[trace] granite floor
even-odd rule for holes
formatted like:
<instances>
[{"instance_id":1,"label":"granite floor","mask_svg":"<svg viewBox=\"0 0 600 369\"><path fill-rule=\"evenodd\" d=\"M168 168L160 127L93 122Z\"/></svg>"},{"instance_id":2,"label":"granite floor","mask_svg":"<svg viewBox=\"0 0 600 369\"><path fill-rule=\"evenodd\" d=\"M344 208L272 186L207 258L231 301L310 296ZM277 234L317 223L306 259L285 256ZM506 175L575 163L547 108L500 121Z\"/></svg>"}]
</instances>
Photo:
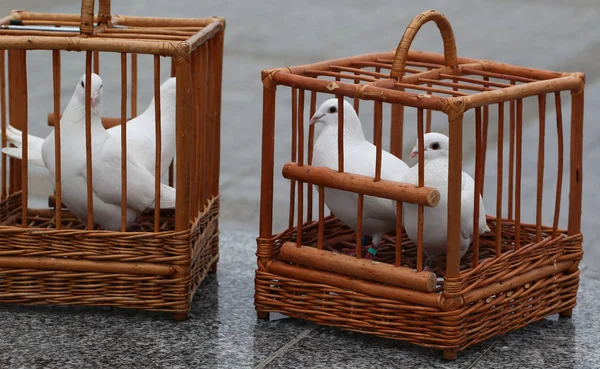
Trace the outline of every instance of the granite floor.
<instances>
[{"instance_id":1,"label":"granite floor","mask_svg":"<svg viewBox=\"0 0 600 369\"><path fill-rule=\"evenodd\" d=\"M222 255L217 274L209 277L202 285L195 297L189 319L183 322L175 322L169 314L143 312L123 309L37 306L31 307L0 305L0 368L225 368L532 368L599 368L600 364L598 297L600 293L600 272L583 266L577 306L571 319L550 317L521 329L469 348L459 353L458 361L450 362L444 360L440 351L422 348L407 344L327 327L275 314L267 321L256 319L253 303L253 280L255 235L249 232L226 229L221 232Z\"/></svg>"},{"instance_id":2,"label":"granite floor","mask_svg":"<svg viewBox=\"0 0 600 369\"><path fill-rule=\"evenodd\" d=\"M600 55L600 8L596 0L466 1L343 1L339 0L294 2L270 0L240 2L232 0L183 1L144 0L112 1L114 14L181 17L226 16L227 22L223 84L221 173L221 259L218 273L206 279L195 298L189 320L177 324L170 316L123 309L0 305L0 368L426 368L600 368L600 247L600 230L596 215L600 200L594 184L599 182L600 126L594 123L600 112ZM258 226L258 197L260 190L261 70L395 48L407 24L418 13L432 7L446 14L454 29L459 55L560 71L584 71L587 75L584 156L584 201L582 225L585 251L578 302L571 320L552 317L463 351L456 362L443 361L440 352L355 333L351 333L273 314L270 321L256 320L253 304L253 275L256 265L255 242ZM52 107L48 53L38 53L28 59L30 103L29 109L30 133L45 137L50 131L45 118ZM42 12L79 12L79 0L4 0L0 2L0 16L16 8ZM281 88L278 99L276 168L280 168L289 154L290 130L289 118L290 100L289 91ZM43 169L30 165L30 190L32 205L45 204L51 189ZM71 95L72 76L84 73L81 53L63 53L63 96ZM439 31L432 25L423 26L413 45L414 49L441 51ZM106 56L101 68L106 90L118 91L120 71L117 57ZM287 214L288 197L287 182L278 176L275 185L275 214ZM523 177L523 208L534 209L535 178ZM524 143L537 138L536 115L524 114ZM105 94L104 106L108 115L119 115L119 93ZM489 134L488 173L493 173L495 142L493 133ZM465 141L465 171L473 171L468 137ZM545 179L549 186L559 173L548 164ZM142 107L151 96L151 89L140 89L139 103ZM415 135L410 126L405 133L405 147L412 147ZM149 85L153 73L140 73L139 85ZM283 229L287 216L275 218L274 229ZM544 205L544 222L553 217L553 207ZM486 207L491 213L496 199L484 196ZM524 173L530 173L536 162L524 160ZM486 193L494 193L494 180L486 180ZM554 157L553 145L547 145L547 157ZM151 63L140 58L140 71ZM444 131L445 125L434 121L434 128ZM372 138L372 127L366 126L366 136ZM566 100L562 112L569 111ZM555 119L550 112L546 121ZM562 211L561 224L567 219ZM549 131L548 142L554 139Z\"/></svg>"}]
</instances>

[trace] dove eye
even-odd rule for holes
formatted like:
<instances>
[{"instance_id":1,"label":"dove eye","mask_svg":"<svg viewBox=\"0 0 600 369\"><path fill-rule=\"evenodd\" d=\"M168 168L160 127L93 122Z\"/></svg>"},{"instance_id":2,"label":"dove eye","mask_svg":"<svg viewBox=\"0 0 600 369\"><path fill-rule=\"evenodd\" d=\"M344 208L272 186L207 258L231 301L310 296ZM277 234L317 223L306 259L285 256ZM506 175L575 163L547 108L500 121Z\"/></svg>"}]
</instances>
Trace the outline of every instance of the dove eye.
<instances>
[{"instance_id":1,"label":"dove eye","mask_svg":"<svg viewBox=\"0 0 600 369\"><path fill-rule=\"evenodd\" d=\"M431 147L434 150L438 150L440 148L440 144L436 142L432 144Z\"/></svg>"},{"instance_id":2,"label":"dove eye","mask_svg":"<svg viewBox=\"0 0 600 369\"><path fill-rule=\"evenodd\" d=\"M337 108L335 106L331 106L328 110L329 113L335 113L337 112Z\"/></svg>"},{"instance_id":3,"label":"dove eye","mask_svg":"<svg viewBox=\"0 0 600 369\"><path fill-rule=\"evenodd\" d=\"M84 82L82 79L81 84L82 85L80 86L85 87L84 85Z\"/></svg>"}]
</instances>

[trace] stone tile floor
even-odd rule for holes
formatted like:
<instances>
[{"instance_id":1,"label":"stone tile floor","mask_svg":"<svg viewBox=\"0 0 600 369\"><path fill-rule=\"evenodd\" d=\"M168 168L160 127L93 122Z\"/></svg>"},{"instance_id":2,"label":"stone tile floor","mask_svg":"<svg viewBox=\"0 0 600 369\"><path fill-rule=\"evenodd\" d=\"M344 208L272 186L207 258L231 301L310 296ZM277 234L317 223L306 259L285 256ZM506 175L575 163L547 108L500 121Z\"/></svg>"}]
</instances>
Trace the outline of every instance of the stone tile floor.
<instances>
[{"instance_id":1,"label":"stone tile floor","mask_svg":"<svg viewBox=\"0 0 600 369\"><path fill-rule=\"evenodd\" d=\"M394 341L322 326L272 313L270 321L256 319L253 303L254 252L255 234L248 232L227 229L221 232L222 255L217 274L209 277L202 285L195 297L189 319L183 322L173 322L171 315L110 308L98 308L0 305L0 368L225 368L498 368L599 368L600 364L598 297L600 293L600 273L584 266L577 306L571 319L552 316L518 330L471 347L459 353L458 360L453 362L445 361L440 352Z\"/></svg>"},{"instance_id":2,"label":"stone tile floor","mask_svg":"<svg viewBox=\"0 0 600 369\"><path fill-rule=\"evenodd\" d=\"M598 296L600 291L600 248L600 233L595 216L600 200L594 186L600 179L597 165L600 130L593 119L600 114L600 81L599 8L595 0L516 1L443 1L401 2L388 0L375 3L339 0L292 2L270 0L247 2L223 0L165 2L158 0L113 1L113 13L179 17L225 16L227 20L223 85L221 185L221 260L218 274L207 279L195 298L190 319L178 324L167 315L105 308L0 306L0 368L69 368L132 367L163 368L376 368L391 367L430 368L600 368ZM252 301L255 240L258 222L258 195L260 191L261 70L395 48L408 22L419 12L432 7L446 14L454 29L459 55L562 71L582 71L587 73L584 157L584 191L583 226L585 255L578 303L572 319L550 318L463 351L456 362L443 361L439 352L278 316L268 322L256 320ZM29 59L30 132L43 137L49 133L44 117L52 108L48 54L39 53ZM16 8L45 12L79 12L78 0L1 0L1 16ZM289 91L281 88L277 119L277 169L285 161L289 148ZM83 59L80 53L63 53L63 96L71 95L71 75L83 74ZM44 204L51 188L42 169L30 167L32 204ZM441 51L441 40L435 26L425 25L412 45L415 49ZM106 87L117 91L119 73L118 58L105 57L101 68ZM275 213L287 214L287 183L279 177L276 182ZM524 177L523 207L534 209L535 177ZM535 113L524 120L524 142L536 139ZM118 93L108 94L104 105L108 115L119 115ZM494 138L491 134L489 148L488 173L493 173ZM468 139L465 143L465 171L472 171L471 158ZM405 147L412 147L415 134L407 127ZM141 89L140 107L150 98L150 89ZM552 206L544 206L544 222L553 216ZM274 229L284 227L288 217L277 217ZM557 170L548 165L546 181L550 183ZM139 83L148 85L152 74L140 74ZM494 199L485 197L486 209L492 214ZM486 180L486 193L494 193L493 180ZM535 162L524 162L524 173L529 173ZM434 123L436 129L445 130L444 124ZM370 127L365 127L367 138L373 133ZM550 144L547 157L555 155ZM566 101L562 112L569 112ZM561 224L566 220L562 211Z\"/></svg>"}]
</instances>

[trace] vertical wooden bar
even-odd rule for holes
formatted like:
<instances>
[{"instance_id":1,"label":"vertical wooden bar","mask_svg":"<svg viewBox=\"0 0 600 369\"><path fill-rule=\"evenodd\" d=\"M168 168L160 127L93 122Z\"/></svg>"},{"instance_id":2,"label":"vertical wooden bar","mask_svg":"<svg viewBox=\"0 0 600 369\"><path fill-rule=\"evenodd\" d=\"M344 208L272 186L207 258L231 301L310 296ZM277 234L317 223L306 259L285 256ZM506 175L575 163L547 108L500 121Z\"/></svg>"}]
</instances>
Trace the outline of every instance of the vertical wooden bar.
<instances>
[{"instance_id":1,"label":"vertical wooden bar","mask_svg":"<svg viewBox=\"0 0 600 369\"><path fill-rule=\"evenodd\" d=\"M207 155L203 155L205 163L208 159L207 148L214 143L210 143L205 139L208 138L212 139L214 130L213 124L214 120L214 115L211 109L213 102L213 97L209 95L206 95L203 102L205 112L204 116L207 123L205 127L205 137L203 141L204 142L202 150ZM202 46L203 60L205 66L202 70L203 78L205 82L204 87L205 91L211 91L212 85L212 80L210 77L211 70L213 69L213 60L211 56L213 47L214 40L209 40ZM202 181L202 201L206 202L208 198L208 194L211 192L212 182L209 176L203 176ZM208 164L208 173L214 171L214 167Z\"/></svg>"},{"instance_id":2,"label":"vertical wooden bar","mask_svg":"<svg viewBox=\"0 0 600 369\"><path fill-rule=\"evenodd\" d=\"M482 149L481 147L483 157L482 159L484 168L485 168L487 149L488 132L489 120L489 105L484 105L483 108L483 117L482 140ZM482 177L482 190L481 194L483 195L485 187L484 185L485 181L485 177ZM484 81L489 81L489 77L483 76ZM484 83L484 87L488 87L490 86Z\"/></svg>"},{"instance_id":3,"label":"vertical wooden bar","mask_svg":"<svg viewBox=\"0 0 600 369\"><path fill-rule=\"evenodd\" d=\"M61 152L61 146L60 119L56 118L54 123L55 151L55 223L56 229L62 229L62 213L61 209L62 205L62 186L61 165L62 161ZM54 117L60 117L60 101L61 79L60 50L52 50L52 57L53 81L53 105Z\"/></svg>"},{"instance_id":4,"label":"vertical wooden bar","mask_svg":"<svg viewBox=\"0 0 600 369\"><path fill-rule=\"evenodd\" d=\"M313 217L313 186L309 185L307 188L307 221L312 223ZM314 136L314 125L309 125L308 150L308 164L312 165L313 156ZM316 97L317 93L315 91L311 91L310 100L309 116L312 117L316 110Z\"/></svg>"},{"instance_id":5,"label":"vertical wooden bar","mask_svg":"<svg viewBox=\"0 0 600 369\"><path fill-rule=\"evenodd\" d=\"M582 91L572 91L571 96L572 100L571 105L571 123L570 156L570 175L569 198L569 210L568 235L574 235L581 232L582 185L582 158L583 136L583 126L584 92L582 87Z\"/></svg>"},{"instance_id":6,"label":"vertical wooden bar","mask_svg":"<svg viewBox=\"0 0 600 369\"><path fill-rule=\"evenodd\" d=\"M154 55L154 90L155 112L155 138L156 142L155 153L155 199L160 200L161 177L160 179L161 167L162 139L161 120L161 105L160 84L161 86L160 77L160 55ZM154 215L154 232L159 232L160 228L160 201L155 200Z\"/></svg>"},{"instance_id":7,"label":"vertical wooden bar","mask_svg":"<svg viewBox=\"0 0 600 369\"><path fill-rule=\"evenodd\" d=\"M402 211L402 202L396 202L396 226L395 230L396 234L395 241L395 266L401 266L402 250L402 223L403 225L402 216L403 216Z\"/></svg>"},{"instance_id":8,"label":"vertical wooden bar","mask_svg":"<svg viewBox=\"0 0 600 369\"><path fill-rule=\"evenodd\" d=\"M359 114L359 110L360 100L359 98L354 98L353 103L354 110L355 110L357 115ZM354 82L354 84L360 84L360 80L359 79L355 79ZM354 75L358 76L360 75L359 72L354 72Z\"/></svg>"},{"instance_id":9,"label":"vertical wooden bar","mask_svg":"<svg viewBox=\"0 0 600 369\"><path fill-rule=\"evenodd\" d=\"M169 186L174 186L175 175L174 170L174 164L177 159L175 157L175 160L171 162L171 163L169 167L169 172L168 176L169 176L168 182ZM176 62L174 57L171 57L171 74L170 72L171 77L176 77Z\"/></svg>"},{"instance_id":10,"label":"vertical wooden bar","mask_svg":"<svg viewBox=\"0 0 600 369\"><path fill-rule=\"evenodd\" d=\"M8 71L9 89L8 93L9 111L9 120L11 125L18 129L23 130L25 125L27 125L27 115L23 111L23 107L27 111L26 64L26 50L8 50ZM22 168L17 159L10 159L9 193L14 193L22 189ZM24 146L23 151L27 150Z\"/></svg>"},{"instance_id":11,"label":"vertical wooden bar","mask_svg":"<svg viewBox=\"0 0 600 369\"><path fill-rule=\"evenodd\" d=\"M176 99L177 103L176 114L176 159L178 167L176 174L176 210L175 231L188 229L190 217L189 211L190 195L190 163L189 159L190 155L189 128L191 116L191 66L188 60L183 60L176 65Z\"/></svg>"},{"instance_id":12,"label":"vertical wooden bar","mask_svg":"<svg viewBox=\"0 0 600 369\"><path fill-rule=\"evenodd\" d=\"M343 173L344 169L344 143L343 139L344 135L343 136L344 128L344 103L343 96L339 94L338 99L338 171Z\"/></svg>"},{"instance_id":13,"label":"vertical wooden bar","mask_svg":"<svg viewBox=\"0 0 600 369\"><path fill-rule=\"evenodd\" d=\"M519 250L520 246L521 216L521 186L522 164L522 126L523 104L522 99L518 99L516 105L516 144L515 142L516 150L515 186L515 250Z\"/></svg>"},{"instance_id":14,"label":"vertical wooden bar","mask_svg":"<svg viewBox=\"0 0 600 369\"><path fill-rule=\"evenodd\" d=\"M383 109L381 101L374 101L374 141L376 148L375 178L376 182L381 180L382 152L383 151L382 144L382 119Z\"/></svg>"},{"instance_id":15,"label":"vertical wooden bar","mask_svg":"<svg viewBox=\"0 0 600 369\"><path fill-rule=\"evenodd\" d=\"M319 213L318 220L318 235L317 247L320 251L323 249L324 229L324 217L325 219L324 210L324 189L323 185L318 187L319 202L318 209Z\"/></svg>"},{"instance_id":16,"label":"vertical wooden bar","mask_svg":"<svg viewBox=\"0 0 600 369\"><path fill-rule=\"evenodd\" d=\"M543 188L544 164L545 136L545 131L546 95L538 95L539 130L537 174L537 183L536 214L536 242L540 242L542 238L541 231L542 233L542 220Z\"/></svg>"},{"instance_id":17,"label":"vertical wooden bar","mask_svg":"<svg viewBox=\"0 0 600 369\"><path fill-rule=\"evenodd\" d=\"M204 64L202 61L201 46L192 52L191 57L191 71L192 111L191 142L192 154L190 159L192 168L191 179L192 184L191 191L190 213L192 217L196 216L204 198L204 185L205 181L199 176L199 167L202 167L206 156L206 148L204 143L209 141L202 135L207 136L207 132L203 128L204 124L200 123L206 112L206 108L202 101L207 99L202 93L203 88L202 83ZM155 74L157 67L160 71L160 59L157 61L155 56ZM207 167L204 172L204 177L212 175ZM160 79L160 72L158 75Z\"/></svg>"},{"instance_id":18,"label":"vertical wooden bar","mask_svg":"<svg viewBox=\"0 0 600 369\"><path fill-rule=\"evenodd\" d=\"M276 91L274 87L272 89L268 86L264 84L263 91L263 117L262 140L261 184L260 201L260 232L259 237L264 238L272 237L273 201L274 158L275 122L275 103Z\"/></svg>"},{"instance_id":19,"label":"vertical wooden bar","mask_svg":"<svg viewBox=\"0 0 600 369\"><path fill-rule=\"evenodd\" d=\"M92 64L92 51L86 51L86 70L85 93L85 108L86 140L86 165L87 187L87 230L93 230L94 226L93 211L93 189L92 152L91 120L91 86ZM60 207L60 204L56 204L57 207Z\"/></svg>"},{"instance_id":20,"label":"vertical wooden bar","mask_svg":"<svg viewBox=\"0 0 600 369\"><path fill-rule=\"evenodd\" d=\"M552 237L555 238L558 232L558 226L560 215L560 209L562 185L563 169L564 142L563 135L561 92L555 92L556 127L557 131L557 178L555 202L553 225L553 232Z\"/></svg>"},{"instance_id":21,"label":"vertical wooden bar","mask_svg":"<svg viewBox=\"0 0 600 369\"><path fill-rule=\"evenodd\" d=\"M304 166L304 103L305 91L301 89L298 94L297 111L297 121L298 137L297 135L298 143L297 150L298 164L300 166ZM298 209L297 218L298 230L297 228L298 245L301 245L302 239L304 218L303 214L304 206L304 182L298 180Z\"/></svg>"},{"instance_id":22,"label":"vertical wooden bar","mask_svg":"<svg viewBox=\"0 0 600 369\"><path fill-rule=\"evenodd\" d=\"M501 253L502 229L502 212L503 180L503 155L504 121L504 103L498 103L498 123L497 146L497 182L496 187L497 191L496 202L496 235L495 254L497 258Z\"/></svg>"},{"instance_id":23,"label":"vertical wooden bar","mask_svg":"<svg viewBox=\"0 0 600 369\"><path fill-rule=\"evenodd\" d=\"M121 53L121 122L120 126L121 132L121 188L122 192L121 197L121 231L125 232L127 228L127 138L126 124L127 118L127 53Z\"/></svg>"},{"instance_id":24,"label":"vertical wooden bar","mask_svg":"<svg viewBox=\"0 0 600 369\"><path fill-rule=\"evenodd\" d=\"M419 108L417 111L417 125L418 147L419 152L418 153L419 160L418 169L418 187L424 187L424 132L423 109ZM418 206L418 223L417 246L417 270L418 272L423 270L423 244L424 222L424 207L420 203Z\"/></svg>"},{"instance_id":25,"label":"vertical wooden bar","mask_svg":"<svg viewBox=\"0 0 600 369\"><path fill-rule=\"evenodd\" d=\"M362 231L363 225L363 216L364 194L358 194L357 218L356 241L356 247L355 251L356 255L356 258L361 259L362 257L362 239L363 229Z\"/></svg>"},{"instance_id":26,"label":"vertical wooden bar","mask_svg":"<svg viewBox=\"0 0 600 369\"><path fill-rule=\"evenodd\" d=\"M513 215L514 189L514 171L515 131L515 111L516 105L515 100L510 100L509 105L509 135L510 139L509 146L509 162L508 185L508 212L507 217L511 220L513 219ZM515 85L515 81L511 81L511 85Z\"/></svg>"},{"instance_id":27,"label":"vertical wooden bar","mask_svg":"<svg viewBox=\"0 0 600 369\"><path fill-rule=\"evenodd\" d=\"M462 171L462 155L463 113L458 114L452 110L449 115L449 160L448 183L448 202L447 217L448 221L447 236L447 252L446 277L458 277L460 269L460 261L461 257L460 252L461 240L460 236Z\"/></svg>"},{"instance_id":28,"label":"vertical wooden bar","mask_svg":"<svg viewBox=\"0 0 600 369\"><path fill-rule=\"evenodd\" d=\"M131 111L131 116L132 118L137 116L137 96L138 74L138 55L134 53L131 53Z\"/></svg>"},{"instance_id":29,"label":"vertical wooden bar","mask_svg":"<svg viewBox=\"0 0 600 369\"><path fill-rule=\"evenodd\" d=\"M480 204L480 200L482 185L482 178L484 175L484 168L482 164L482 154L481 150L482 146L482 110L480 106L475 109L475 141L476 145L475 154L475 176L474 207L474 213L473 228L474 232L473 243L473 267L477 266L479 261L480 241L479 231Z\"/></svg>"},{"instance_id":30,"label":"vertical wooden bar","mask_svg":"<svg viewBox=\"0 0 600 369\"><path fill-rule=\"evenodd\" d=\"M427 109L426 112L426 123L425 132L427 133L431 132L432 115L432 111L429 109ZM428 95L432 95L432 93L431 91L427 91L426 94ZM429 87L433 87L431 83L427 83L428 88ZM429 71L433 69L430 67L427 68L428 72Z\"/></svg>"},{"instance_id":31,"label":"vertical wooden bar","mask_svg":"<svg viewBox=\"0 0 600 369\"><path fill-rule=\"evenodd\" d=\"M224 30L221 30L213 39L215 46L210 55L213 59L212 68L210 72L210 77L213 81L210 95L212 99L211 107L213 114L212 126L214 131L213 136L214 139L211 145L210 161L213 165L213 169L211 176L213 183L212 195L216 197L219 193L220 173L220 159L221 137L221 106L222 84Z\"/></svg>"},{"instance_id":32,"label":"vertical wooden bar","mask_svg":"<svg viewBox=\"0 0 600 369\"><path fill-rule=\"evenodd\" d=\"M23 49L21 60L22 64L19 71L20 75L20 81L19 85L15 86L15 93L20 95L16 98L20 100L19 113L22 117L22 126L21 130L22 140L21 180L22 188L22 227L27 227L28 222L27 218L28 210L28 131L28 93L27 78L26 53Z\"/></svg>"},{"instance_id":33,"label":"vertical wooden bar","mask_svg":"<svg viewBox=\"0 0 600 369\"><path fill-rule=\"evenodd\" d=\"M291 162L297 162L297 95L297 89L292 87L291 96L292 100L291 113L292 134L291 151ZM296 199L295 195L296 191L296 180L290 180L290 194L289 217L289 228L291 229L294 223L295 205Z\"/></svg>"},{"instance_id":34,"label":"vertical wooden bar","mask_svg":"<svg viewBox=\"0 0 600 369\"><path fill-rule=\"evenodd\" d=\"M402 159L403 139L404 108L404 105L392 104L391 107L391 121L390 144L390 153L401 159Z\"/></svg>"},{"instance_id":35,"label":"vertical wooden bar","mask_svg":"<svg viewBox=\"0 0 600 369\"><path fill-rule=\"evenodd\" d=\"M207 163L208 159L209 161L207 148L215 142L208 142L212 140L213 128L212 124L213 120L211 109L212 101L212 97L210 96L211 84L210 73L211 75L212 62L210 58L211 50L209 41L199 48L202 66L200 70L201 90L208 92L208 94L202 94L203 98L200 102L201 116L203 123L200 131L201 147L199 147L201 153L200 158L202 163ZM201 176L199 185L200 191L200 198L204 205L208 198L210 180L209 176ZM207 165L208 170L207 173L214 171L212 166Z\"/></svg>"},{"instance_id":36,"label":"vertical wooden bar","mask_svg":"<svg viewBox=\"0 0 600 369\"><path fill-rule=\"evenodd\" d=\"M5 67L6 59L5 61L6 54L6 50L0 50L0 119L2 130L2 147L7 147L6 132L7 124L6 107L7 103L6 96L6 71ZM0 197L1 201L7 197L7 165L8 163L6 154L2 153L2 184L1 190L2 192Z\"/></svg>"}]
</instances>

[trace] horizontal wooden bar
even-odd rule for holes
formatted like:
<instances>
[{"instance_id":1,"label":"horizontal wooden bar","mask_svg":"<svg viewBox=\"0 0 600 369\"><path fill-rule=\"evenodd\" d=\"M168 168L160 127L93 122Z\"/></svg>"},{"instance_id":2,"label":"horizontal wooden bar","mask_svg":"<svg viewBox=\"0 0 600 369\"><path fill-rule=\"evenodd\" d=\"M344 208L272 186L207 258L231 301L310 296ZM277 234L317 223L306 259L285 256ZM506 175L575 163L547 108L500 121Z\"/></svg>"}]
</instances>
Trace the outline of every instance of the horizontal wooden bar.
<instances>
[{"instance_id":1,"label":"horizontal wooden bar","mask_svg":"<svg viewBox=\"0 0 600 369\"><path fill-rule=\"evenodd\" d=\"M437 205L440 199L440 194L437 189L429 187L416 187L410 184L386 180L374 181L373 177L350 173L340 172L324 167L317 167L308 165L300 166L296 163L292 162L288 162L283 166L282 173L286 179L297 180L301 182L358 193L365 195L380 197L402 202L406 202L433 207Z\"/></svg>"},{"instance_id":2,"label":"horizontal wooden bar","mask_svg":"<svg viewBox=\"0 0 600 369\"><path fill-rule=\"evenodd\" d=\"M486 105L495 104L521 98L554 92L570 90L577 90L581 88L583 83L582 79L574 75L554 79L532 82L526 84L518 85L497 90L482 92L478 94L466 96L463 98L466 103L466 110Z\"/></svg>"},{"instance_id":3,"label":"horizontal wooden bar","mask_svg":"<svg viewBox=\"0 0 600 369\"><path fill-rule=\"evenodd\" d=\"M476 302L490 296L494 295L514 289L520 286L564 271L570 268L574 263L573 259L567 261L557 262L551 265L539 267L519 275L517 275L505 281L495 283L482 288L477 289L467 292L464 296L465 304Z\"/></svg>"},{"instance_id":4,"label":"horizontal wooden bar","mask_svg":"<svg viewBox=\"0 0 600 369\"><path fill-rule=\"evenodd\" d=\"M441 97L431 96L426 99L419 98L416 94L394 90L375 87L371 85L361 85L337 81L322 80L288 73L275 73L271 76L275 82L286 86L326 93L367 100L372 100L399 104L426 109L441 111L446 99ZM374 83L385 81L390 81L393 87L394 79L380 80Z\"/></svg>"},{"instance_id":5,"label":"horizontal wooden bar","mask_svg":"<svg viewBox=\"0 0 600 369\"><path fill-rule=\"evenodd\" d=\"M267 265L268 272L290 278L313 283L328 285L352 291L376 298L395 300L410 304L414 304L426 306L441 310L441 294L424 292L393 286L386 286L376 283L363 281L333 273L299 267L275 260L276 261L270 261Z\"/></svg>"},{"instance_id":6,"label":"horizontal wooden bar","mask_svg":"<svg viewBox=\"0 0 600 369\"><path fill-rule=\"evenodd\" d=\"M420 78L439 79L441 74L453 73L454 71L452 67L442 67L437 69L429 70L403 77L401 82L404 83L417 84ZM460 65L457 68L459 74L462 73L464 68L471 68L475 70L483 69L483 65L480 63L468 63L470 64Z\"/></svg>"},{"instance_id":7,"label":"horizontal wooden bar","mask_svg":"<svg viewBox=\"0 0 600 369\"><path fill-rule=\"evenodd\" d=\"M121 118L119 117L102 117L102 123L105 129L108 129L121 124ZM54 113L52 112L48 114L47 118L47 122L48 126L54 126L55 122L54 115ZM133 118L127 118L127 121L131 120ZM61 117L62 119L62 115L61 113Z\"/></svg>"},{"instance_id":8,"label":"horizontal wooden bar","mask_svg":"<svg viewBox=\"0 0 600 369\"><path fill-rule=\"evenodd\" d=\"M129 53L149 54L165 56L177 56L181 53L180 48L181 41L151 41L129 40L125 42L121 39L114 39L94 37L57 37L35 36L4 36L0 38L0 49L41 50L91 51Z\"/></svg>"},{"instance_id":9,"label":"horizontal wooden bar","mask_svg":"<svg viewBox=\"0 0 600 369\"><path fill-rule=\"evenodd\" d=\"M463 57L458 57L458 64L479 63L486 65L484 69L492 72L508 74L525 78L542 79L549 79L558 78L565 75L564 73L558 72L518 66L502 63ZM414 50L409 50L408 55L408 59L412 61L417 61L438 64L445 64L443 54L437 53Z\"/></svg>"},{"instance_id":10,"label":"horizontal wooden bar","mask_svg":"<svg viewBox=\"0 0 600 369\"><path fill-rule=\"evenodd\" d=\"M285 242L280 249L277 259L281 261L299 264L305 266L324 271L336 273L365 280L371 280L394 286L420 290L420 291L431 292L435 290L437 282L435 273L422 271L420 272L404 267L397 267L392 264L376 262L366 259L360 259L351 256L305 246L298 247L295 243L289 242Z\"/></svg>"},{"instance_id":11,"label":"horizontal wooden bar","mask_svg":"<svg viewBox=\"0 0 600 369\"><path fill-rule=\"evenodd\" d=\"M156 17L148 17L120 15L115 15L111 16L113 25L122 25L144 27L204 27L214 22L219 22L219 18L178 18ZM51 20L75 22L80 22L81 14L48 13L30 12L22 10L10 12L16 17L13 19L28 20L40 20L44 21ZM97 16L94 16L94 21L97 21Z\"/></svg>"},{"instance_id":12,"label":"horizontal wooden bar","mask_svg":"<svg viewBox=\"0 0 600 369\"><path fill-rule=\"evenodd\" d=\"M176 270L171 266L166 264L161 264L137 262L128 262L106 261L101 262L88 260L75 260L64 258L36 257L0 256L0 268L53 270L66 271L89 272L141 275L150 275L173 276Z\"/></svg>"},{"instance_id":13,"label":"horizontal wooden bar","mask_svg":"<svg viewBox=\"0 0 600 369\"><path fill-rule=\"evenodd\" d=\"M465 96L469 95L468 93L435 87L429 87L421 85L412 84L406 83L395 83L395 86L405 89L410 89L423 91L428 92L432 92L450 95L453 96Z\"/></svg>"}]
</instances>

